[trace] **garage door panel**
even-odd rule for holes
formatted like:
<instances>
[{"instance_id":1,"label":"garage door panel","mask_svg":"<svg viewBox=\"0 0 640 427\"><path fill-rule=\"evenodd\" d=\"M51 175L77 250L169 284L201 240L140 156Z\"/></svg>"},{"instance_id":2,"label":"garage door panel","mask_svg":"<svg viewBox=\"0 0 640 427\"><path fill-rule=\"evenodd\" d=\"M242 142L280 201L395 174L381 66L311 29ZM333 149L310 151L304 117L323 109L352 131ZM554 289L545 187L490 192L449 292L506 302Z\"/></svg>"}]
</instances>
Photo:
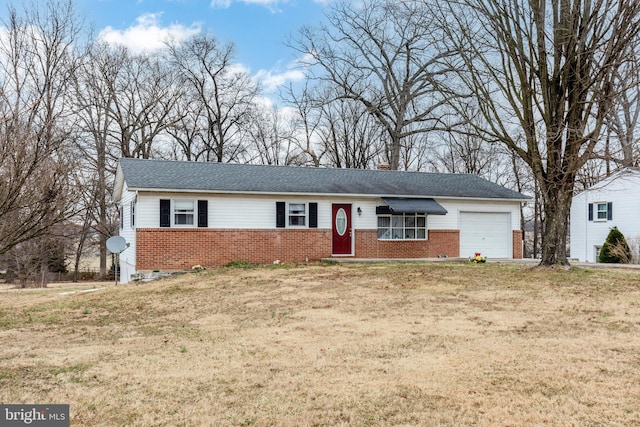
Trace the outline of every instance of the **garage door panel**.
<instances>
[{"instance_id":1,"label":"garage door panel","mask_svg":"<svg viewBox=\"0 0 640 427\"><path fill-rule=\"evenodd\" d=\"M490 258L512 258L512 244L511 217L510 213L480 212L460 212L460 255L463 257L472 257L476 251Z\"/></svg>"}]
</instances>

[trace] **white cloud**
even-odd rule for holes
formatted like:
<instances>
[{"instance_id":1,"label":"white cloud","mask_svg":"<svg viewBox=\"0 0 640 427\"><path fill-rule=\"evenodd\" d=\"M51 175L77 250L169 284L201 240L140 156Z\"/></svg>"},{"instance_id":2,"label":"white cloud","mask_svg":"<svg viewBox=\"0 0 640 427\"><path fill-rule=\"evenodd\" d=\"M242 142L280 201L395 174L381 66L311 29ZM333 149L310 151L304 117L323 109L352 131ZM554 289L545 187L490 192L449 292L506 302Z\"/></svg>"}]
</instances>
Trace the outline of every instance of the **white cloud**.
<instances>
[{"instance_id":1,"label":"white cloud","mask_svg":"<svg viewBox=\"0 0 640 427\"><path fill-rule=\"evenodd\" d=\"M272 12L280 12L279 5L284 4L289 2L289 0L211 0L210 7L217 8L229 8L234 2L252 5L257 5L262 6L268 9Z\"/></svg>"},{"instance_id":2,"label":"white cloud","mask_svg":"<svg viewBox=\"0 0 640 427\"><path fill-rule=\"evenodd\" d=\"M254 98L253 103L258 107L263 110L268 110L273 108L275 104L274 105L274 101L271 98L262 96L257 96L259 97Z\"/></svg>"},{"instance_id":3,"label":"white cloud","mask_svg":"<svg viewBox=\"0 0 640 427\"><path fill-rule=\"evenodd\" d=\"M212 8L227 8L231 6L232 1L230 0L212 0L210 4Z\"/></svg>"},{"instance_id":4,"label":"white cloud","mask_svg":"<svg viewBox=\"0 0 640 427\"><path fill-rule=\"evenodd\" d=\"M252 79L261 86L263 93L268 94L274 93L281 86L289 82L295 82L303 80L305 76L305 73L303 69L294 69L292 64L284 71L280 72L276 70L266 70L262 69L252 75L250 68L241 63L233 63L228 66L227 71L232 74L237 73L252 76Z\"/></svg>"},{"instance_id":5,"label":"white cloud","mask_svg":"<svg viewBox=\"0 0 640 427\"><path fill-rule=\"evenodd\" d=\"M296 69L290 69L279 73L268 70L259 70L254 77L255 79L259 81L263 89L267 93L272 93L276 91L278 87L285 85L288 81L295 82L303 80L305 76L304 70Z\"/></svg>"},{"instance_id":6,"label":"white cloud","mask_svg":"<svg viewBox=\"0 0 640 427\"><path fill-rule=\"evenodd\" d=\"M313 54L309 53L306 53L300 57L296 59L295 64L297 64L297 66L308 67L313 65L317 62Z\"/></svg>"},{"instance_id":7,"label":"white cloud","mask_svg":"<svg viewBox=\"0 0 640 427\"><path fill-rule=\"evenodd\" d=\"M304 55L294 60L285 67L277 67L270 70L261 69L254 75L254 79L260 84L265 93L273 93L280 87L285 85L290 82L295 83L304 80L308 72L309 66L311 62L308 55Z\"/></svg>"},{"instance_id":8,"label":"white cloud","mask_svg":"<svg viewBox=\"0 0 640 427\"><path fill-rule=\"evenodd\" d=\"M135 25L123 30L119 30L109 26L100 31L98 38L108 44L125 46L135 53L141 53L161 49L167 41L172 40L179 42L193 36L201 31L199 24L192 24L189 28L180 24L174 24L164 27L161 26L160 21L161 13L148 13L137 18Z\"/></svg>"},{"instance_id":9,"label":"white cloud","mask_svg":"<svg viewBox=\"0 0 640 427\"><path fill-rule=\"evenodd\" d=\"M231 74L235 74L237 73L250 75L250 69L244 65L240 63L232 63L234 64L229 64L227 71Z\"/></svg>"}]
</instances>

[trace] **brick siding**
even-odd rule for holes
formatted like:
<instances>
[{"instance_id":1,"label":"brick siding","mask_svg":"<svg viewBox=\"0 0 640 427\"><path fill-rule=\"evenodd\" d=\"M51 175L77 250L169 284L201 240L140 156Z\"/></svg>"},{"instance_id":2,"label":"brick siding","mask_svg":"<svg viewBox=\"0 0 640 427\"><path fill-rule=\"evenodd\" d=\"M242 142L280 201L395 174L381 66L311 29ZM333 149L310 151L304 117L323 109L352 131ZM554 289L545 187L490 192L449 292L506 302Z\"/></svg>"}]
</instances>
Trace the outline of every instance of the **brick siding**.
<instances>
[{"instance_id":1,"label":"brick siding","mask_svg":"<svg viewBox=\"0 0 640 427\"><path fill-rule=\"evenodd\" d=\"M311 261L317 261L331 256L332 238L331 229L248 229L244 230L214 229L203 229L155 228L153 229L138 229L136 239L136 269L141 270L181 270L190 269L194 264L209 267L221 266L236 261L243 261L262 264L270 264L276 259L282 262L304 262L307 257ZM377 240L377 230L355 230L355 258L414 258L459 257L460 243L459 230L428 230L428 240L396 241ZM522 233L518 230L513 230L513 258L522 258Z\"/></svg>"},{"instance_id":2,"label":"brick siding","mask_svg":"<svg viewBox=\"0 0 640 427\"><path fill-rule=\"evenodd\" d=\"M516 259L522 259L523 257L523 244L522 231L520 230L513 230L513 258Z\"/></svg>"},{"instance_id":3,"label":"brick siding","mask_svg":"<svg viewBox=\"0 0 640 427\"><path fill-rule=\"evenodd\" d=\"M440 256L459 257L459 230L428 230L428 240L391 241L377 240L377 230L356 230L355 235L355 253L357 258L434 258Z\"/></svg>"},{"instance_id":4,"label":"brick siding","mask_svg":"<svg viewBox=\"0 0 640 427\"><path fill-rule=\"evenodd\" d=\"M304 262L306 257L314 261L331 255L331 230L318 229L280 230L249 229L245 230L210 229L172 229L138 229L136 240L136 269L141 270L180 270L189 269L194 265L209 267L220 266L236 261L244 261L253 263L268 264L277 259L283 262Z\"/></svg>"}]
</instances>

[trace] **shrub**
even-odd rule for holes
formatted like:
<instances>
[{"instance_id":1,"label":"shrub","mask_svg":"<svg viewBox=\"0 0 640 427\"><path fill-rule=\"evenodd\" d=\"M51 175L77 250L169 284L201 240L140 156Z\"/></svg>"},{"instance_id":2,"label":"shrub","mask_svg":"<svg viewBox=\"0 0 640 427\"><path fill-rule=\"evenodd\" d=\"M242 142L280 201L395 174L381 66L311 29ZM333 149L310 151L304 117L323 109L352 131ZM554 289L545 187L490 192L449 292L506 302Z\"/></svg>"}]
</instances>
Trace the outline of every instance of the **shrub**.
<instances>
[{"instance_id":1,"label":"shrub","mask_svg":"<svg viewBox=\"0 0 640 427\"><path fill-rule=\"evenodd\" d=\"M615 226L610 231L599 253L599 262L604 263L629 263L631 259L631 252L624 236Z\"/></svg>"},{"instance_id":2,"label":"shrub","mask_svg":"<svg viewBox=\"0 0 640 427\"><path fill-rule=\"evenodd\" d=\"M226 265L226 267L235 268L253 268L257 266L257 264L253 264L249 262L245 261L232 261Z\"/></svg>"}]
</instances>

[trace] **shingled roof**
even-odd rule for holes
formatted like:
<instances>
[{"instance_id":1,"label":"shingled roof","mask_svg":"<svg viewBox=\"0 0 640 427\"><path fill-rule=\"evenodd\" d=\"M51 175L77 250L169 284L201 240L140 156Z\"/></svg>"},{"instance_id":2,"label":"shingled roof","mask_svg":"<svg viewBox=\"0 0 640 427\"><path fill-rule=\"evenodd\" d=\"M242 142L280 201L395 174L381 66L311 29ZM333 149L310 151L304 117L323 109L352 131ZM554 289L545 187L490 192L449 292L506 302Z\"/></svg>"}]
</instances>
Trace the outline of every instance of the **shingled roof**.
<instances>
[{"instance_id":1,"label":"shingled roof","mask_svg":"<svg viewBox=\"0 0 640 427\"><path fill-rule=\"evenodd\" d=\"M368 170L258 165L200 162L171 161L122 158L119 163L115 192L118 200L124 180L130 190L169 191L254 193L273 194L368 195L383 197L438 197L525 200L529 197L471 174L449 174L377 170Z\"/></svg>"}]
</instances>

